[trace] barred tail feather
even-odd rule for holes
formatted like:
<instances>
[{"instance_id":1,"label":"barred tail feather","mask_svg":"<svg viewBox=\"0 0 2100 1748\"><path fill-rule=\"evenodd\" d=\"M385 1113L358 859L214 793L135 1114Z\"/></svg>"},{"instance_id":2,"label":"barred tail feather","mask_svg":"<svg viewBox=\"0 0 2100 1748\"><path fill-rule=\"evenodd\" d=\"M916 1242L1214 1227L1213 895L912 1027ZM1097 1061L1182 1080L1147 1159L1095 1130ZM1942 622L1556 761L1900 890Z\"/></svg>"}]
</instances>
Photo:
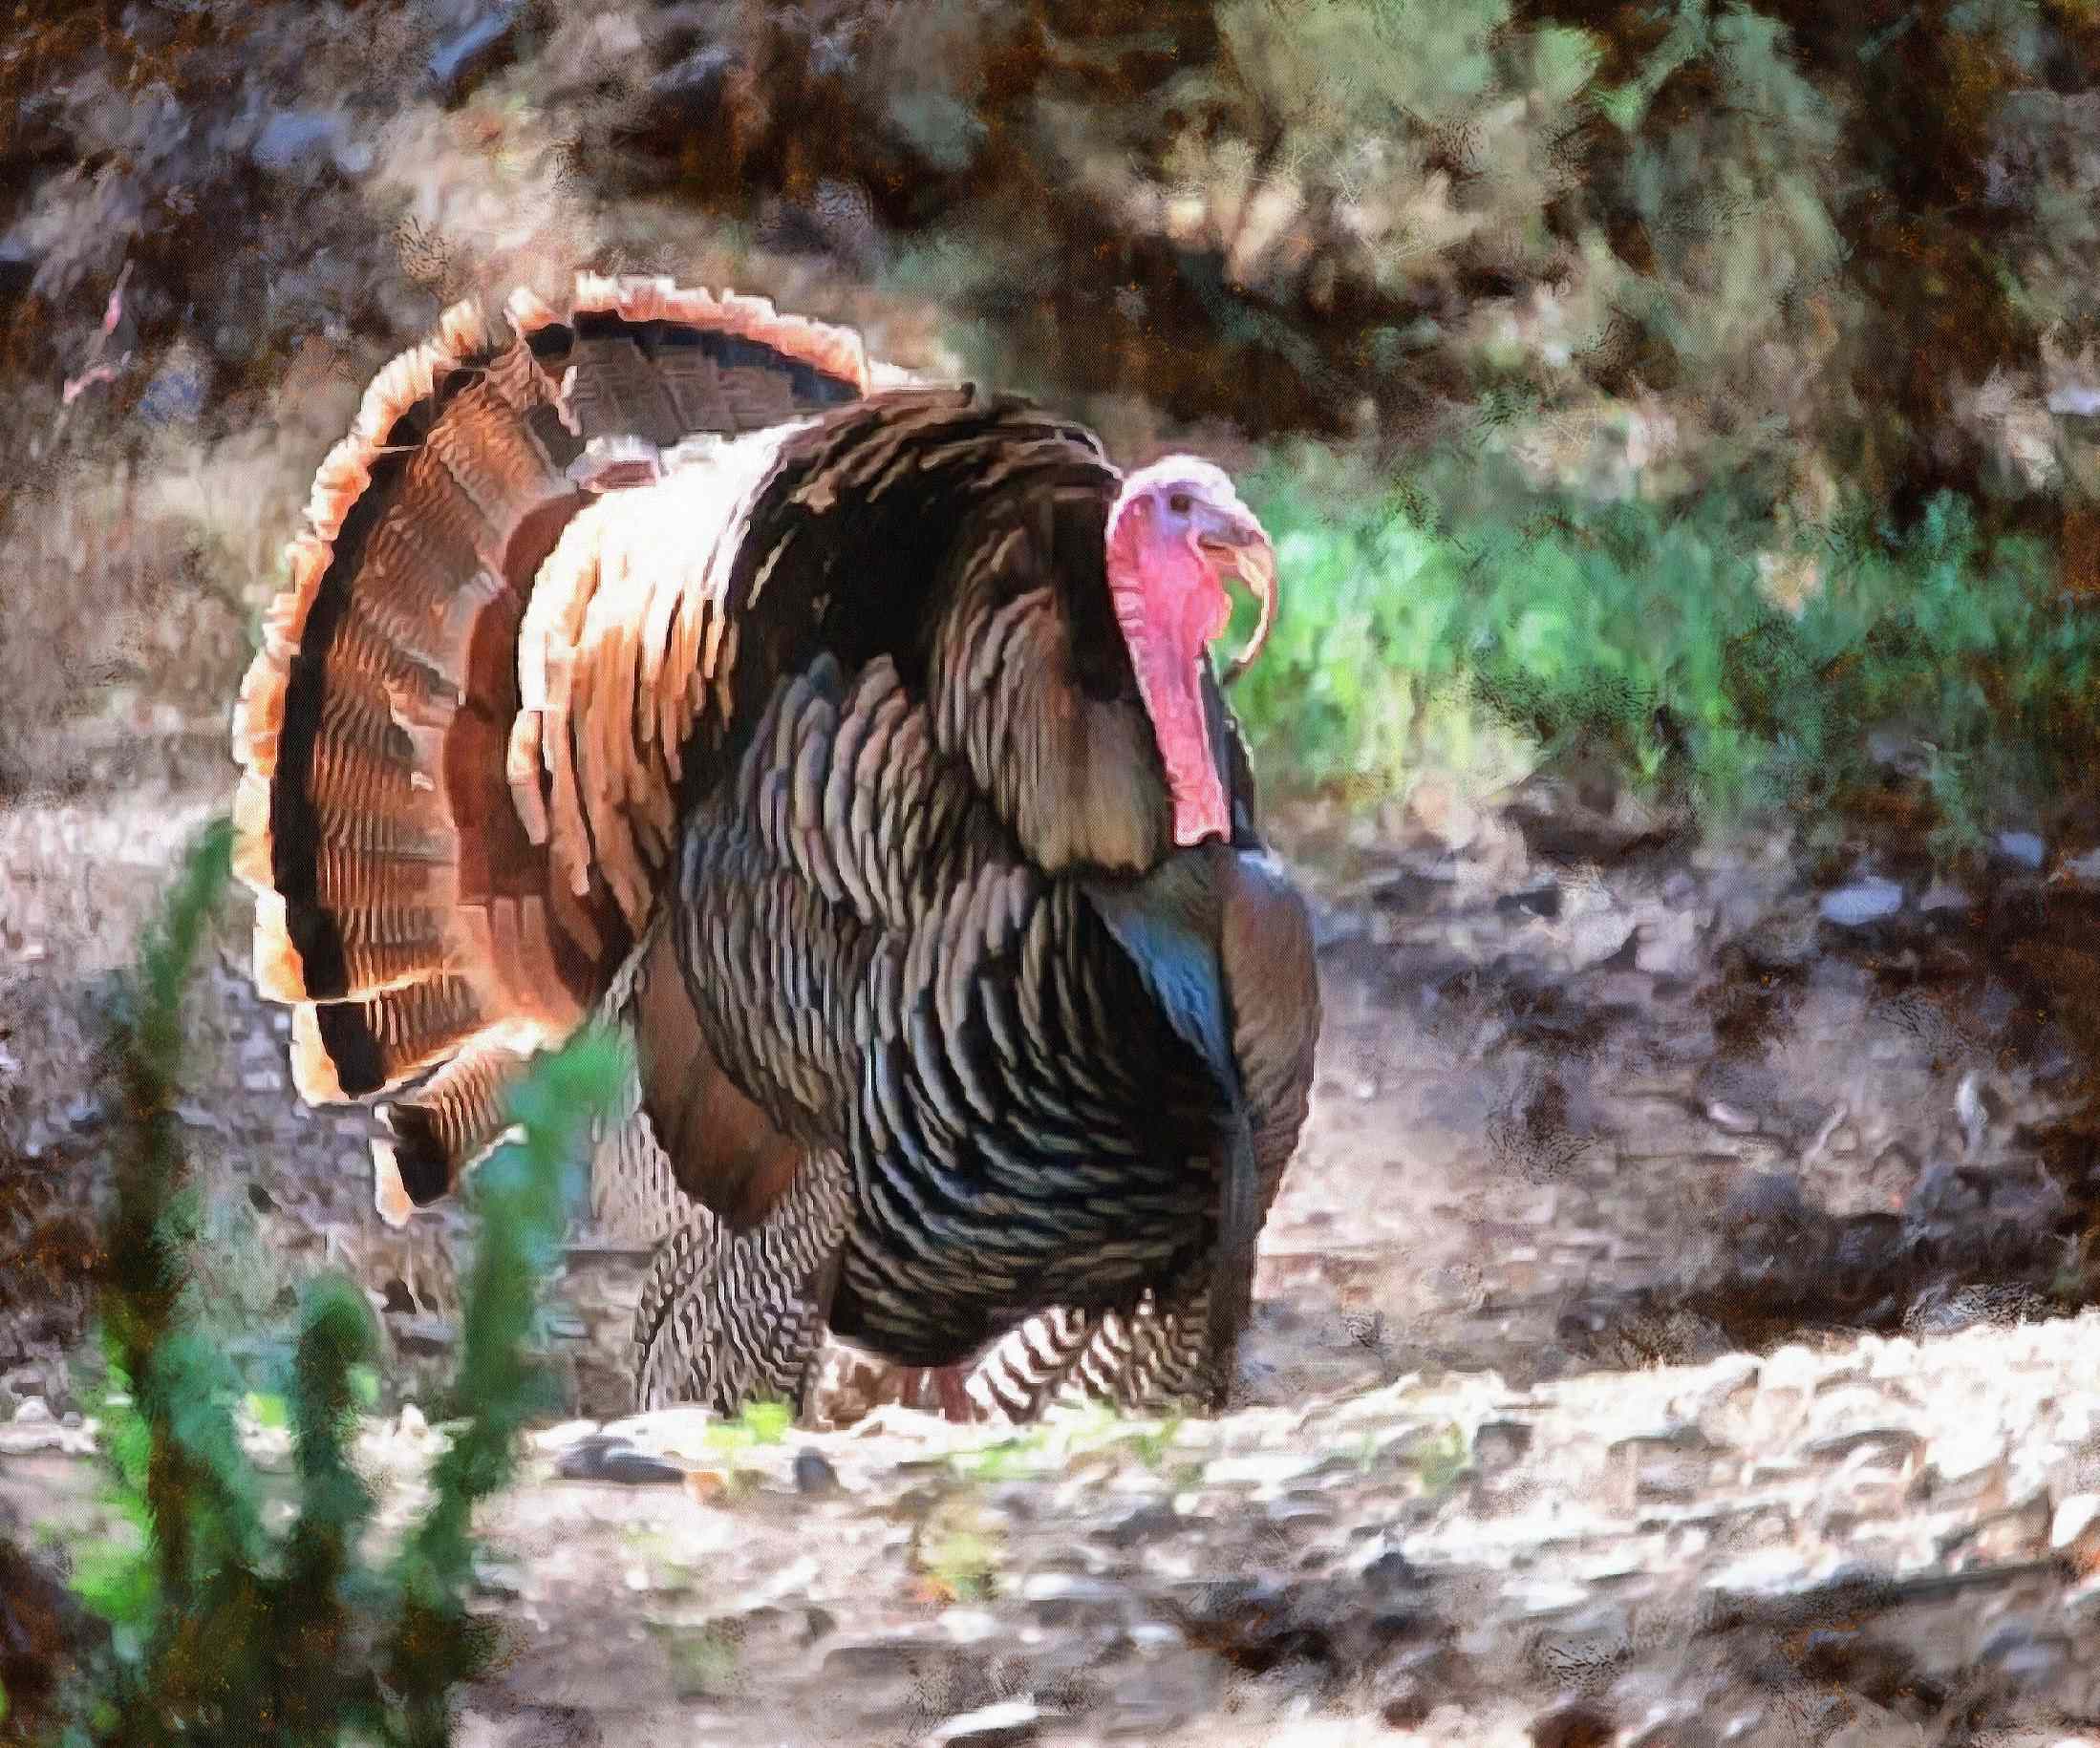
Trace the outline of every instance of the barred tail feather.
<instances>
[{"instance_id":1,"label":"barred tail feather","mask_svg":"<svg viewBox=\"0 0 2100 1748\"><path fill-rule=\"evenodd\" d=\"M521 293L507 307L517 337L498 335L472 303L447 309L435 335L391 361L367 388L352 428L317 469L304 529L288 548L289 585L264 614L263 642L233 710L238 873L257 894L253 957L261 991L295 1007L291 1063L300 1093L315 1102L393 1096L379 1170L381 1204L395 1215L442 1194L497 1132L506 1088L533 1051L563 1038L597 1003L647 910L672 830L676 747L706 695L724 629L675 566L657 584L637 561L609 578L602 558L617 518L587 516L654 472L650 454L700 433L733 436L864 394L869 371L857 335L773 311L762 300L584 274L566 311ZM626 561L663 552L612 540Z\"/></svg>"}]
</instances>

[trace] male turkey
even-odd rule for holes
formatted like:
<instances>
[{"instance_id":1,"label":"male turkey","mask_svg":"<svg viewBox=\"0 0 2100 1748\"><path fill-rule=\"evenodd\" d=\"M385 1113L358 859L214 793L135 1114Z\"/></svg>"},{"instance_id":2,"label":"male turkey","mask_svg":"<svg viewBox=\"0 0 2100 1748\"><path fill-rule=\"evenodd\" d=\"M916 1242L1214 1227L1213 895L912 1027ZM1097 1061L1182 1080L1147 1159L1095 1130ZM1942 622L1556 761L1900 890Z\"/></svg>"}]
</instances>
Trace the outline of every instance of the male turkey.
<instances>
[{"instance_id":1,"label":"male turkey","mask_svg":"<svg viewBox=\"0 0 2100 1748\"><path fill-rule=\"evenodd\" d=\"M598 1012L630 1029L639 1067L632 1112L593 1162L593 1211L632 1240L657 1244L633 1334L638 1402L807 1399L821 1338L833 1334L890 1366L932 1370L952 1414L996 1405L1018 1417L1073 1390L1130 1402L1225 1393L1257 1237L1304 1119L1318 1011L1306 911L1256 834L1248 760L1209 660L1235 569L1261 593L1257 649L1275 607L1270 543L1215 466L1181 457L1120 477L1091 435L1019 399L961 387L873 389L858 337L750 299L582 275L567 313L517 292L504 340L467 304L375 377L350 436L328 456L234 715L240 872L257 893L254 972L265 994L295 1005L291 1069L310 1101L388 1097L377 1196L391 1220L444 1194L501 1130L504 1094L528 1058Z\"/></svg>"}]
</instances>

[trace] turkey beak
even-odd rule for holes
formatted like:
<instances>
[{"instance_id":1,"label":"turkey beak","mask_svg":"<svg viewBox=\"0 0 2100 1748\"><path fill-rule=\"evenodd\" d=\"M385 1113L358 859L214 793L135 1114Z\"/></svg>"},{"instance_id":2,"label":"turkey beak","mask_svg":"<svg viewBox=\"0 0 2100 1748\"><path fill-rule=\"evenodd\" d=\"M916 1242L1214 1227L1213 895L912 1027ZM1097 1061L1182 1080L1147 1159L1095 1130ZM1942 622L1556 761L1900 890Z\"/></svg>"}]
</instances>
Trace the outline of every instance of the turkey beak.
<instances>
[{"instance_id":1,"label":"turkey beak","mask_svg":"<svg viewBox=\"0 0 2100 1748\"><path fill-rule=\"evenodd\" d=\"M1258 623L1246 648L1232 659L1223 675L1223 684L1232 685L1254 662L1269 637L1277 609L1277 584L1275 553L1265 531L1253 517L1242 512L1199 538L1199 544L1221 571L1236 574L1260 603Z\"/></svg>"}]
</instances>

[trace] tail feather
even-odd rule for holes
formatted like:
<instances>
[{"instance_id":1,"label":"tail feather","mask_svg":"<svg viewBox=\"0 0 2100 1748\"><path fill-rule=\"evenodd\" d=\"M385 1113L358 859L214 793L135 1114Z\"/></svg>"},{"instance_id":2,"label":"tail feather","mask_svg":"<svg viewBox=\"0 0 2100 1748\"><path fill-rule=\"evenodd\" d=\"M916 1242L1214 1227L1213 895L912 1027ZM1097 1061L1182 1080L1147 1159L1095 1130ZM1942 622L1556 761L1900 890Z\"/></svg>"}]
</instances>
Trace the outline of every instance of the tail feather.
<instances>
[{"instance_id":1,"label":"tail feather","mask_svg":"<svg viewBox=\"0 0 2100 1748\"><path fill-rule=\"evenodd\" d=\"M655 454L696 435L749 432L865 394L870 371L857 335L776 312L763 300L582 274L566 311L521 292L506 307L516 338L498 336L471 304L446 311L436 335L387 364L368 388L351 430L318 467L306 518L234 712L236 870L257 892L253 962L264 993L295 1005L291 1063L300 1093L316 1102L395 1094L379 1183L387 1207L433 1200L494 1137L507 1086L533 1050L564 1036L600 996L647 910L672 839L681 746L735 632L684 574L662 581L662 555L691 544L690 488L668 493L641 537L590 512L661 472Z\"/></svg>"},{"instance_id":2,"label":"tail feather","mask_svg":"<svg viewBox=\"0 0 2100 1748\"><path fill-rule=\"evenodd\" d=\"M304 1004L294 1013L292 1072L301 1095L314 1102L334 1102L380 1092L445 1060L491 1023L470 978L439 973L366 1000Z\"/></svg>"},{"instance_id":3,"label":"tail feather","mask_svg":"<svg viewBox=\"0 0 2100 1748\"><path fill-rule=\"evenodd\" d=\"M430 1077L412 1100L398 1101L382 1114L393 1139L374 1140L377 1210L390 1225L402 1225L416 1207L443 1196L451 1183L455 1162L465 1163L494 1141L504 1125L504 1101L508 1090L525 1069L527 1056L511 1044L484 1037L467 1045Z\"/></svg>"}]
</instances>

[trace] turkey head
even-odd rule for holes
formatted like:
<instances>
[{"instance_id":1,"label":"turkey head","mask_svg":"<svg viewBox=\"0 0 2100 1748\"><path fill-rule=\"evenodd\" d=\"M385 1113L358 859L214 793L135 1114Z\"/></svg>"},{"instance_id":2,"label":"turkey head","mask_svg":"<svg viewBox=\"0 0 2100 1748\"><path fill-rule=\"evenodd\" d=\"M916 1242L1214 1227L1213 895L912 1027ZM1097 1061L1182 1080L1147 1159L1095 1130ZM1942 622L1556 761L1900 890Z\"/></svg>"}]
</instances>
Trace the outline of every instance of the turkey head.
<instances>
[{"instance_id":1,"label":"turkey head","mask_svg":"<svg viewBox=\"0 0 2100 1748\"><path fill-rule=\"evenodd\" d=\"M1220 468L1197 458L1172 455L1130 475L1108 515L1105 571L1115 616L1128 650L1142 702L1150 720L1171 797L1173 842L1185 848L1212 836L1231 841L1232 830L1226 792L1206 714L1203 678L1209 645L1226 629L1232 608L1225 579L1236 574L1258 595L1261 615L1252 640L1226 671L1228 684L1249 666L1267 637L1277 601L1272 543Z\"/></svg>"}]
</instances>

